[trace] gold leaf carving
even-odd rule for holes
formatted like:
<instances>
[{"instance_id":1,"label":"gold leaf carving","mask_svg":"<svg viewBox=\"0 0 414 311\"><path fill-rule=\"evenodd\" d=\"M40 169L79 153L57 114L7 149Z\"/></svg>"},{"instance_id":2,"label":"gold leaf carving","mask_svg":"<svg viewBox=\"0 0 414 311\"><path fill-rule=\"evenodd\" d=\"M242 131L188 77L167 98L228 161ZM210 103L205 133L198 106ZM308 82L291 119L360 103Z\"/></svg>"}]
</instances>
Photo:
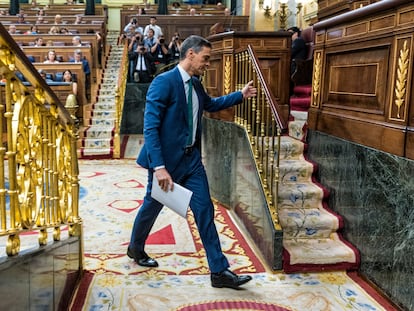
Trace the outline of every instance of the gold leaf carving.
<instances>
[{"instance_id":1,"label":"gold leaf carving","mask_svg":"<svg viewBox=\"0 0 414 311\"><path fill-rule=\"evenodd\" d=\"M231 64L230 57L226 57L225 61L224 72L224 90L225 94L229 94L231 90Z\"/></svg>"},{"instance_id":2,"label":"gold leaf carving","mask_svg":"<svg viewBox=\"0 0 414 311\"><path fill-rule=\"evenodd\" d=\"M315 57L314 64L313 84L313 99L312 106L318 106L317 100L320 92L320 88L321 70L321 54L322 53L318 52Z\"/></svg>"},{"instance_id":3,"label":"gold leaf carving","mask_svg":"<svg viewBox=\"0 0 414 311\"><path fill-rule=\"evenodd\" d=\"M408 69L409 65L409 50L407 46L408 42L405 39L402 50L401 48L398 61L397 78L394 91L395 93L395 104L397 107L397 118L401 118L400 112L401 108L404 104L405 100L406 89Z\"/></svg>"}]
</instances>

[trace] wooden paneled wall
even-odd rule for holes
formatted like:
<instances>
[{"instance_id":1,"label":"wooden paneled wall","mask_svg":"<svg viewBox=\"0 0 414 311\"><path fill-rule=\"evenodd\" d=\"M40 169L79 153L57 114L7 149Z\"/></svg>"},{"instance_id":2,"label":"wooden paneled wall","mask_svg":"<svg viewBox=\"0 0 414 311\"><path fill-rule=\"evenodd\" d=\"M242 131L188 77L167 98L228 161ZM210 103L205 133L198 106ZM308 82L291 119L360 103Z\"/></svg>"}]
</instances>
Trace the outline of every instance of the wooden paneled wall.
<instances>
[{"instance_id":1,"label":"wooden paneled wall","mask_svg":"<svg viewBox=\"0 0 414 311\"><path fill-rule=\"evenodd\" d=\"M315 42L312 101L309 116L309 124L310 128L393 154L414 159L414 101L413 97L414 3L410 0L384 0L315 24L316 37Z\"/></svg>"}]
</instances>

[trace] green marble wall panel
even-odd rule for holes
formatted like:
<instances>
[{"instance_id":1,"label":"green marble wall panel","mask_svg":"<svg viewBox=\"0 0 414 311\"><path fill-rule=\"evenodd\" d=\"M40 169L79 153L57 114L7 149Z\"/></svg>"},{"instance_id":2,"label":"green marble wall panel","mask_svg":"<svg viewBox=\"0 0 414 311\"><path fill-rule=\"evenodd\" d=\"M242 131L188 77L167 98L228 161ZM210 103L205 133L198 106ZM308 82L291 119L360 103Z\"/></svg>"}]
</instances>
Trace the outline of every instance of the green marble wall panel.
<instances>
[{"instance_id":1,"label":"green marble wall panel","mask_svg":"<svg viewBox=\"0 0 414 311\"><path fill-rule=\"evenodd\" d=\"M318 132L310 131L309 138L308 158L318 163L320 183L330 190L330 207L344 217L345 224L344 237L357 247L361 253L361 272L382 289L394 301L408 310L414 310L414 168L414 161L403 158L359 145Z\"/></svg>"}]
</instances>

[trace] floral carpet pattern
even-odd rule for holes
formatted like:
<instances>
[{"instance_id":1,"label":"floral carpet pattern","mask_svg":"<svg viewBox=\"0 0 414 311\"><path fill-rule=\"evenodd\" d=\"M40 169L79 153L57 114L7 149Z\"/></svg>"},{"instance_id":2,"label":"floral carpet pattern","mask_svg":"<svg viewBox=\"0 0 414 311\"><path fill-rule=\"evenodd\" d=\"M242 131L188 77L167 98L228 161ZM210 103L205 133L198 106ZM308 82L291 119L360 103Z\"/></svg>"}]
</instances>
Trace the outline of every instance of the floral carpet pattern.
<instances>
[{"instance_id":1,"label":"floral carpet pattern","mask_svg":"<svg viewBox=\"0 0 414 311\"><path fill-rule=\"evenodd\" d=\"M285 274L268 270L261 259L261 255L243 232L232 212L220 207L216 208L216 225L220 235L223 249L229 259L232 270L238 273L249 274L254 278L240 290L211 288L209 272L204 253L191 213L188 214L187 221L166 208L161 213L154 227L147 244L146 250L159 261L160 266L152 269L138 266L125 255L135 214L142 203L146 181L146 171L135 164L134 160L122 160L80 161L80 180L81 188L80 213L84 223L85 275L71 305L71 310L158 310L292 310L393 310L380 297L362 285L362 280L357 277L353 278L344 272L334 272L299 274Z\"/></svg>"}]
</instances>

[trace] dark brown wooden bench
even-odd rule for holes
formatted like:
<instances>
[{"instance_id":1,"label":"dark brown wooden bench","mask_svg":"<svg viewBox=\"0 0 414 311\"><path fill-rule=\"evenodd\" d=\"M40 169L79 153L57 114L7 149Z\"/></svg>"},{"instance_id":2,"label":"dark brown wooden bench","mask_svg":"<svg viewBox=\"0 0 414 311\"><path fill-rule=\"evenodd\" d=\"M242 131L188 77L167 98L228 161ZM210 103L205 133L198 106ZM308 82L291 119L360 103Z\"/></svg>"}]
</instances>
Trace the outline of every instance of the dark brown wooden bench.
<instances>
[{"instance_id":1,"label":"dark brown wooden bench","mask_svg":"<svg viewBox=\"0 0 414 311\"><path fill-rule=\"evenodd\" d=\"M33 47L35 39L39 37L43 39L44 45L47 42L53 42L52 49L56 46L64 46L73 47L72 39L75 35L73 34L61 35L55 36L57 35L44 34L30 35L16 34L18 35L13 35L13 39L20 45L24 47ZM89 45L92 47L92 53L93 61L92 65L97 65L102 64L105 51L101 45L104 43L98 42L97 38L95 34L75 34L80 37L82 44L86 46ZM102 48L102 52L101 59L99 59L99 49Z\"/></svg>"}]
</instances>

